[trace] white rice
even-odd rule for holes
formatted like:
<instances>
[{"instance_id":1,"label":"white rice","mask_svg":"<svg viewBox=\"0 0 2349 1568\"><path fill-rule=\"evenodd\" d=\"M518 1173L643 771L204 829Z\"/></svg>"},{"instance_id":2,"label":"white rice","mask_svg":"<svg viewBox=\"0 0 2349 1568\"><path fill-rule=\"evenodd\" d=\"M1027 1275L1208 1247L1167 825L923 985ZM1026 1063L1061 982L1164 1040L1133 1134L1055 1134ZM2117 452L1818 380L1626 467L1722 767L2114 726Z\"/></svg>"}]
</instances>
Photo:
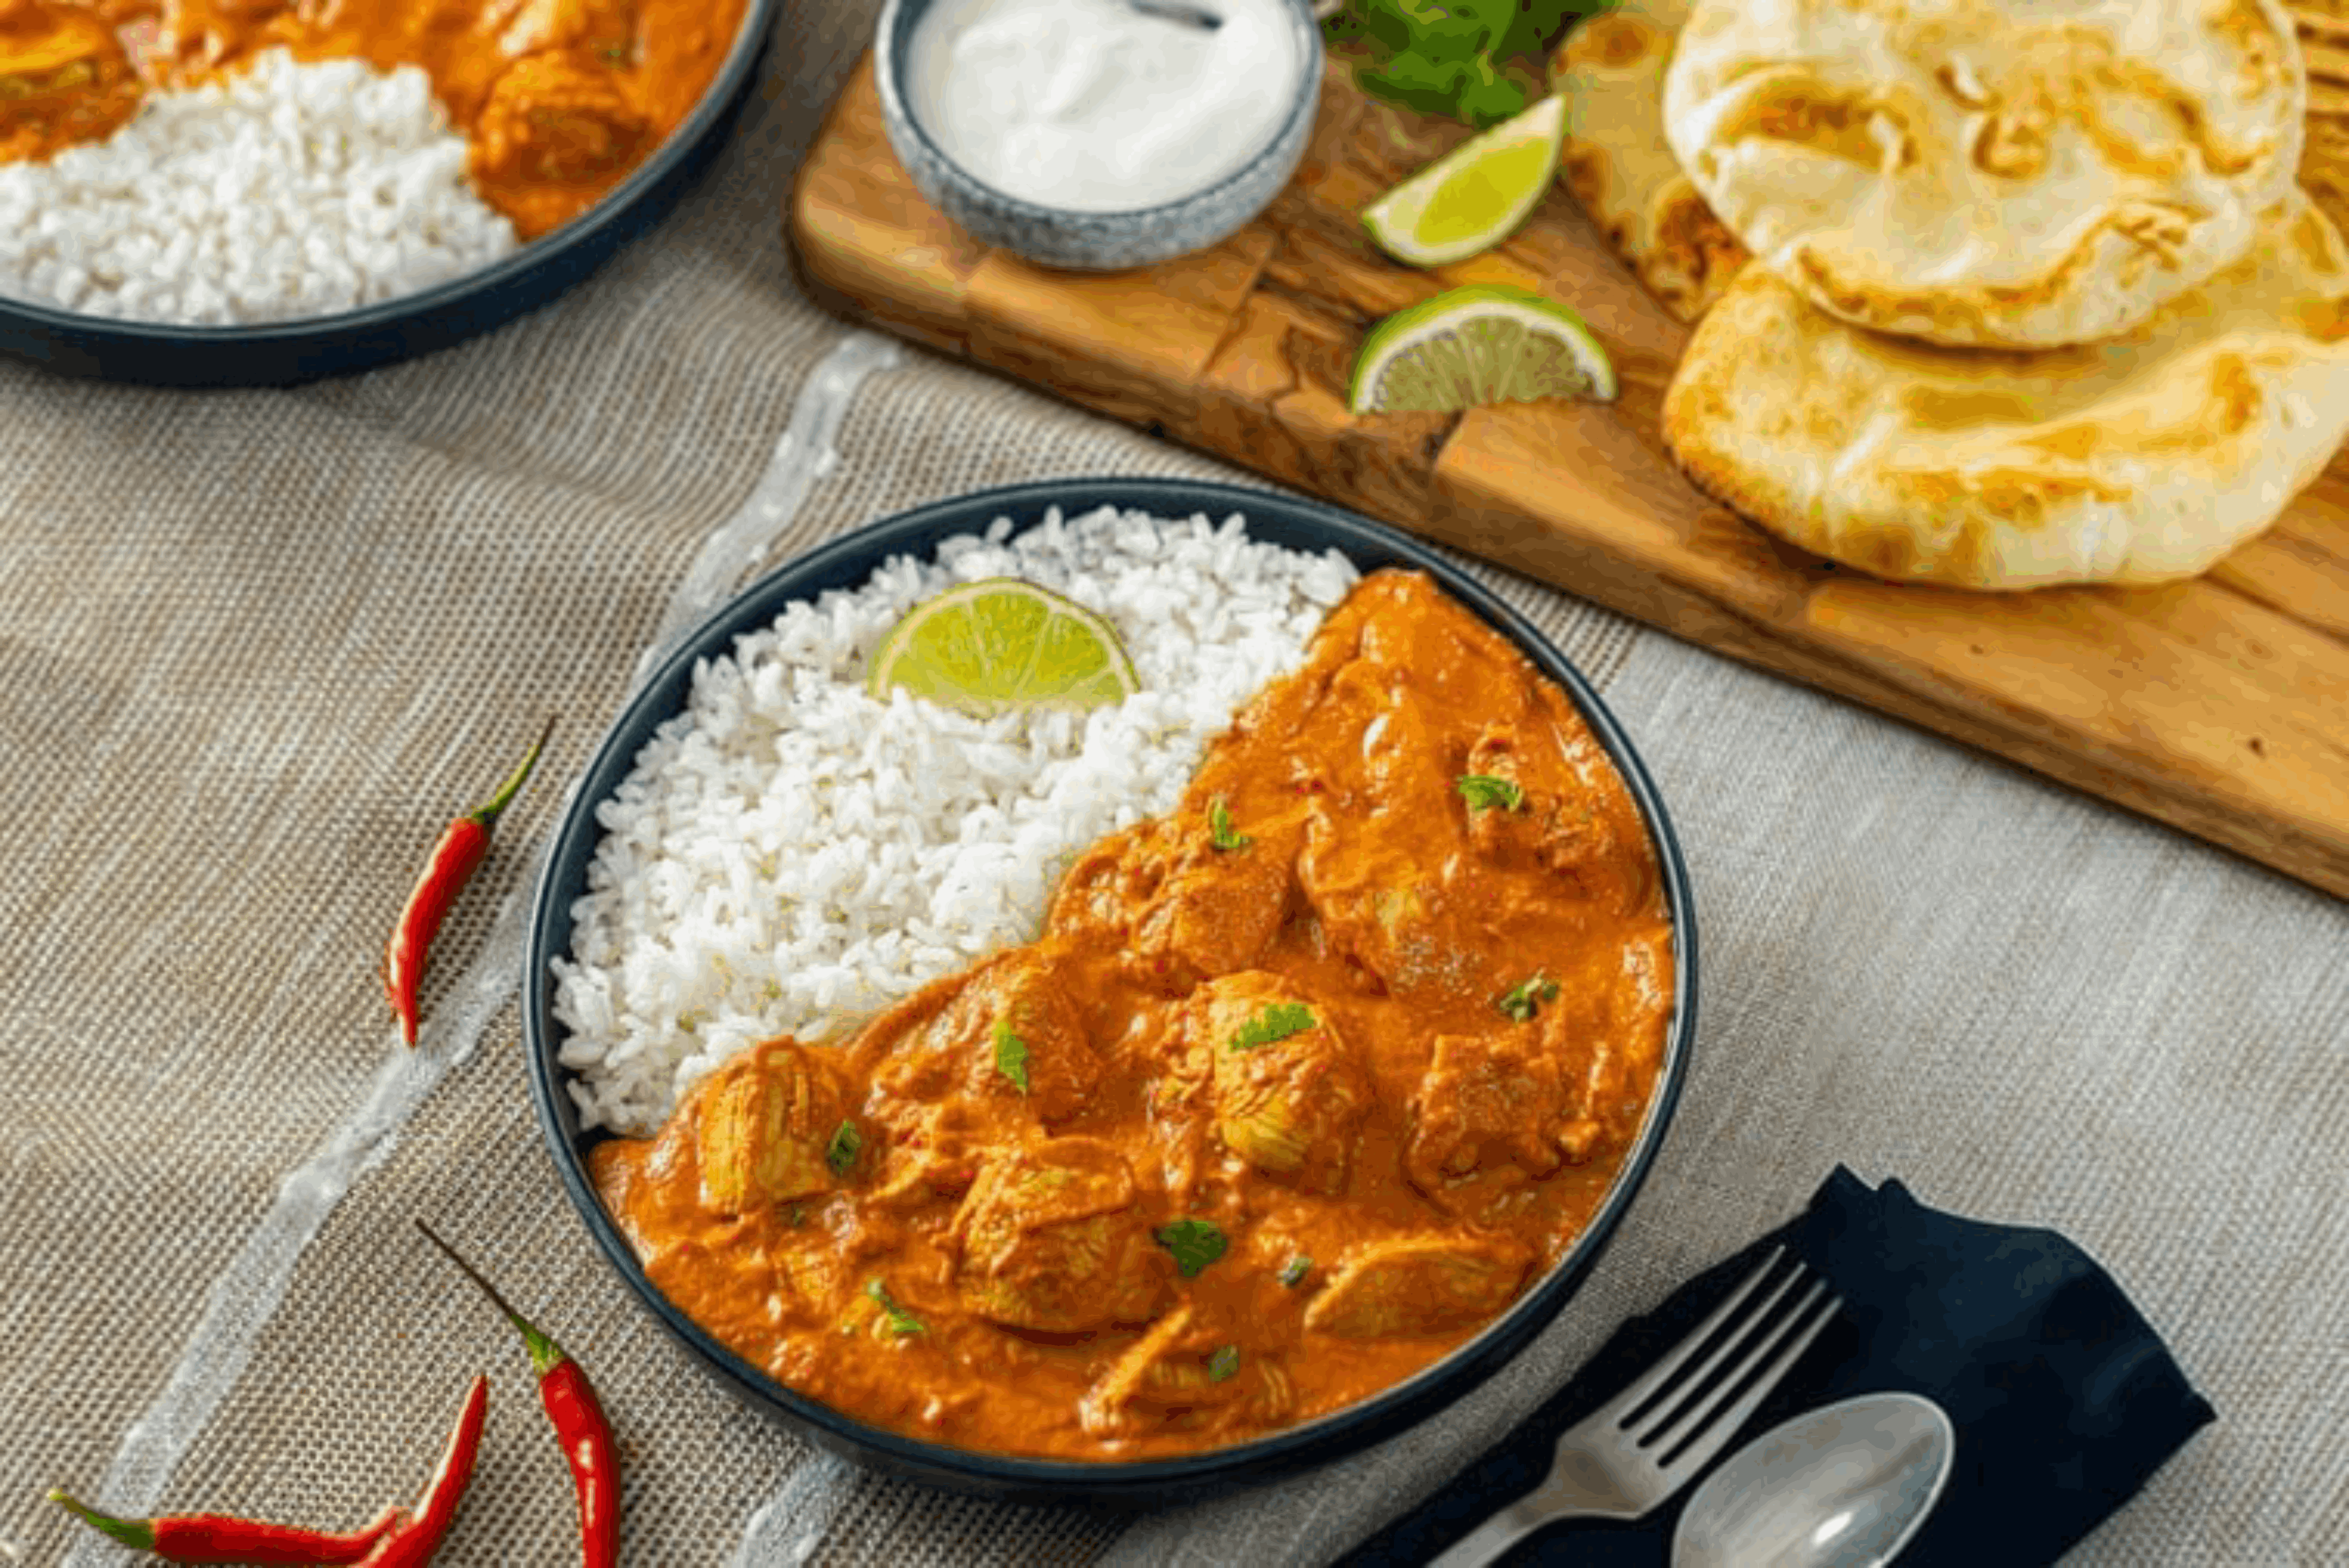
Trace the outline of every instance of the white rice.
<instances>
[{"instance_id":1,"label":"white rice","mask_svg":"<svg viewBox=\"0 0 2349 1568\"><path fill-rule=\"evenodd\" d=\"M934 563L894 558L863 588L791 605L771 629L738 640L735 655L698 665L688 710L663 725L597 819L604 830L553 1001L583 1125L649 1133L689 1085L739 1048L778 1034L827 1039L937 976L1038 934L1051 888L1074 854L1102 836L1174 806L1207 743L1267 682L1297 665L1308 638L1357 576L1341 554L1305 555L1247 540L1243 519L1166 521L1106 508L1066 522L1057 513L1014 540L1009 520L943 544ZM1015 575L1066 594L1111 620L1133 656L1143 688L1121 705L1079 715L1047 709L977 721L896 693L885 704L864 692L864 661L902 613L956 582Z\"/></svg>"},{"instance_id":2,"label":"white rice","mask_svg":"<svg viewBox=\"0 0 2349 1568\"><path fill-rule=\"evenodd\" d=\"M477 270L517 248L512 225L480 199L467 181L467 143L448 126L421 68L407 65L386 74L357 59L298 64L282 48L259 55L249 69L220 83L150 95L137 116L105 141L68 148L46 163L0 163L0 293L95 316L191 325L250 324L329 315L415 292Z\"/></svg>"}]
</instances>

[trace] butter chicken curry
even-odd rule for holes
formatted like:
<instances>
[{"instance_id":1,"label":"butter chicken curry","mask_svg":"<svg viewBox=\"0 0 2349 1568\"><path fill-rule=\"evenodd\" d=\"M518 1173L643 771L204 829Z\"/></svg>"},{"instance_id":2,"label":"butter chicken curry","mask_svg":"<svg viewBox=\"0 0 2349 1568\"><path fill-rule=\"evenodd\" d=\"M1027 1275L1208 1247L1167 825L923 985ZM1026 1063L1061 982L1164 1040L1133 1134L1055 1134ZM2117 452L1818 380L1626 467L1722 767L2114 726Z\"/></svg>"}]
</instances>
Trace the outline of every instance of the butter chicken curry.
<instances>
[{"instance_id":1,"label":"butter chicken curry","mask_svg":"<svg viewBox=\"0 0 2349 1568\"><path fill-rule=\"evenodd\" d=\"M1491 629L1416 574L1381 573L1362 583L1318 633L1301 669L1261 692L1208 752L1177 810L1095 844L1064 875L1040 940L929 985L832 1049L777 1038L736 1057L695 1088L655 1140L605 1141L590 1154L593 1179L660 1290L723 1343L801 1392L869 1423L974 1449L1064 1459L1133 1459L1224 1446L1337 1409L1404 1378L1476 1333L1581 1233L1640 1130L1660 1068L1673 990L1671 941L1656 858L1632 799L1569 699Z\"/></svg>"},{"instance_id":2,"label":"butter chicken curry","mask_svg":"<svg viewBox=\"0 0 2349 1568\"><path fill-rule=\"evenodd\" d=\"M644 160L699 100L737 37L744 0L0 0L0 161L46 158L73 143L104 139L130 118L150 88L191 85L229 71L267 48L285 46L299 59L360 58L385 69L413 63L429 74L435 96L471 146L470 170L476 191L528 241L585 210Z\"/></svg>"}]
</instances>

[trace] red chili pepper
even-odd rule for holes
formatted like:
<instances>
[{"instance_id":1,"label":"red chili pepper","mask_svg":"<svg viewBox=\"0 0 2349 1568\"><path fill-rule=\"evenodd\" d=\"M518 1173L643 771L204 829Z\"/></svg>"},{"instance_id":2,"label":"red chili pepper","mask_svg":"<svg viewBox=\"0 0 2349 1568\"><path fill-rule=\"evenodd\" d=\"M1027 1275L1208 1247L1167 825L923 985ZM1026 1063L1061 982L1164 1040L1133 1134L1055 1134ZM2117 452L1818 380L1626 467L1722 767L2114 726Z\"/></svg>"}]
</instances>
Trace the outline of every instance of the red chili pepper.
<instances>
[{"instance_id":1,"label":"red chili pepper","mask_svg":"<svg viewBox=\"0 0 2349 1568\"><path fill-rule=\"evenodd\" d=\"M362 1568L420 1568L429 1563L452 1524L473 1470L487 1409L488 1380L485 1375L475 1377L442 1458L413 1510L404 1514L393 1528L360 1563Z\"/></svg>"},{"instance_id":2,"label":"red chili pepper","mask_svg":"<svg viewBox=\"0 0 2349 1568\"><path fill-rule=\"evenodd\" d=\"M366 1568L418 1568L428 1563L452 1522L472 1470L486 1415L488 1383L485 1376L475 1378L440 1463L414 1511L389 1508L360 1531L336 1534L212 1514L175 1515L149 1519L119 1519L88 1508L56 1489L47 1496L117 1542L179 1563L361 1564Z\"/></svg>"},{"instance_id":3,"label":"red chili pepper","mask_svg":"<svg viewBox=\"0 0 2349 1568\"><path fill-rule=\"evenodd\" d=\"M88 1507L57 1489L47 1495L96 1529L125 1545L181 1563L344 1564L360 1562L400 1520L399 1511L388 1507L369 1526L348 1533L331 1533L214 1514L170 1515L148 1519L117 1518Z\"/></svg>"},{"instance_id":4,"label":"red chili pepper","mask_svg":"<svg viewBox=\"0 0 2349 1568\"><path fill-rule=\"evenodd\" d=\"M539 1377L542 1400L573 1474L578 1507L584 1568L612 1568L617 1563L619 1534L618 1460L610 1425L584 1371L557 1344L513 1308L500 1293L449 1244L419 1218L417 1228L455 1264L523 1336L534 1373Z\"/></svg>"},{"instance_id":5,"label":"red chili pepper","mask_svg":"<svg viewBox=\"0 0 2349 1568\"><path fill-rule=\"evenodd\" d=\"M430 945L455 900L486 856L494 823L529 777L554 726L552 717L517 770L501 785L488 803L450 823L435 845L408 900L388 945L384 967L385 987L408 1047L417 1043L419 985Z\"/></svg>"}]
</instances>

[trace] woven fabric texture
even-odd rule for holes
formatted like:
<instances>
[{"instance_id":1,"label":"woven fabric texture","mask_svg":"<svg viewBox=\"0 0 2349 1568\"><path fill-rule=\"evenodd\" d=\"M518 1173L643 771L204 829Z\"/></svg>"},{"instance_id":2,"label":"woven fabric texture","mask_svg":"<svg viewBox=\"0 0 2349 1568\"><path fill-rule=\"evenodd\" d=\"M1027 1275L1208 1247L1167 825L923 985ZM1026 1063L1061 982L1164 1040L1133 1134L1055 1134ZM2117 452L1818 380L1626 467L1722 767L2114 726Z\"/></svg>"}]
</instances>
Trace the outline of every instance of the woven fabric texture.
<instances>
[{"instance_id":1,"label":"woven fabric texture","mask_svg":"<svg viewBox=\"0 0 2349 1568\"><path fill-rule=\"evenodd\" d=\"M2084 1565L2349 1562L2349 1363L2334 1324L2349 1264L2348 911L2234 859L1849 707L1724 663L1536 584L1477 568L1593 675L1648 758L1676 817L1697 882L1703 945L1703 1037L1679 1122L1603 1266L1550 1333L1475 1397L1341 1470L1199 1509L1124 1517L969 1502L858 1473L739 1407L609 1278L555 1180L529 1109L513 999L524 889L565 794L654 647L759 571L866 520L982 485L1089 472L1248 476L813 310L788 281L777 211L791 170L874 22L865 0L792 0L758 94L717 169L666 222L559 303L483 340L372 375L288 391L191 394L76 383L0 364L0 808L18 828L1 866L0 1563L119 1563L40 1498L54 1484L123 1510L211 1508L349 1526L419 1488L471 1374L495 1380L481 1467L444 1563L574 1563L569 1483L512 1335L414 1233L420 1215L459 1244L590 1367L620 1428L632 1563L1319 1563L1365 1536L1535 1405L1621 1316L1795 1208L1837 1160L1950 1209L2063 1228L2114 1271L2221 1412L2145 1494L2073 1555ZM395 1047L374 965L425 844L500 776L550 713L556 738L437 951L423 1049Z\"/></svg>"}]
</instances>

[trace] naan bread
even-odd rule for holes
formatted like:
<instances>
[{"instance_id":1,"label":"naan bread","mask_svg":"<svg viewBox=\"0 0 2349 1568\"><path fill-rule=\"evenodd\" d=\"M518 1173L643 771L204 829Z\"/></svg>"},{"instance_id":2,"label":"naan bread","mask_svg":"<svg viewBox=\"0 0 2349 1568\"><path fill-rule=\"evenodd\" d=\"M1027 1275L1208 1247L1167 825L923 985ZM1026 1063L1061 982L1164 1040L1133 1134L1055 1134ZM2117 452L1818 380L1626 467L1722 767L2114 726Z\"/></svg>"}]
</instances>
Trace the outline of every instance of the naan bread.
<instances>
[{"instance_id":1,"label":"naan bread","mask_svg":"<svg viewBox=\"0 0 2349 1568\"><path fill-rule=\"evenodd\" d=\"M1550 87L1567 101L1567 129L1558 177L1651 293L1680 321L1692 322L1702 315L1747 259L1745 251L1720 222L1679 165L1663 136L1662 84L1677 31L1687 16L1687 0L1630 0L1578 25L1551 62Z\"/></svg>"},{"instance_id":2,"label":"naan bread","mask_svg":"<svg viewBox=\"0 0 2349 1568\"><path fill-rule=\"evenodd\" d=\"M2271 0L1702 0L1682 31L1665 79L1665 126L1671 149L1714 211L1746 246L1826 310L1860 325L1949 344L2029 348L2089 342L2124 331L2244 253L2262 211L2287 194L2299 155L2307 85L2292 24Z\"/></svg>"},{"instance_id":3,"label":"naan bread","mask_svg":"<svg viewBox=\"0 0 2349 1568\"><path fill-rule=\"evenodd\" d=\"M1944 348L1857 329L1818 310L1767 268L1748 267L1695 331L1663 405L1663 432L1675 456L1706 491L1800 546L1884 577L2006 590L2080 582L2153 583L2196 574L2265 527L2323 468L2349 429L2349 256L2333 224L2297 192L2268 214L2243 260L2171 301L2127 336L2095 345L2024 354Z\"/></svg>"}]
</instances>

